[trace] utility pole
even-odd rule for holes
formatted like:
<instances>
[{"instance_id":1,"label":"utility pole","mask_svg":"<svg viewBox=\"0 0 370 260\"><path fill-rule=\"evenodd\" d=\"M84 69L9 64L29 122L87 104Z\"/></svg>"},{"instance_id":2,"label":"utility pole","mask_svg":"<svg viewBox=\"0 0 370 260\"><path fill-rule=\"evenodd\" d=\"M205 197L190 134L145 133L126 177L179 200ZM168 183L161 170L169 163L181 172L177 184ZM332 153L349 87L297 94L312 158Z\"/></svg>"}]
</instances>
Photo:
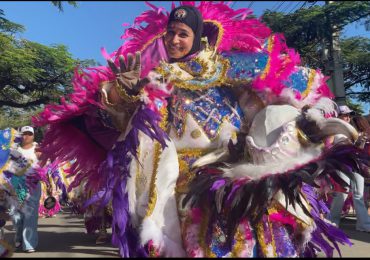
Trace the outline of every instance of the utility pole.
<instances>
[{"instance_id":1,"label":"utility pole","mask_svg":"<svg viewBox=\"0 0 370 260\"><path fill-rule=\"evenodd\" d=\"M327 59L327 64L326 68L327 72L330 72L331 78L328 83L333 92L335 96L335 100L338 105L344 105L346 102L346 96L344 86L343 68L342 63L341 51L339 41L339 35L340 31L338 29L336 24L332 24L328 16L329 22L329 28L331 35L329 42L329 56ZM326 1L326 5L333 3L335 1ZM326 51L324 47L324 52Z\"/></svg>"}]
</instances>

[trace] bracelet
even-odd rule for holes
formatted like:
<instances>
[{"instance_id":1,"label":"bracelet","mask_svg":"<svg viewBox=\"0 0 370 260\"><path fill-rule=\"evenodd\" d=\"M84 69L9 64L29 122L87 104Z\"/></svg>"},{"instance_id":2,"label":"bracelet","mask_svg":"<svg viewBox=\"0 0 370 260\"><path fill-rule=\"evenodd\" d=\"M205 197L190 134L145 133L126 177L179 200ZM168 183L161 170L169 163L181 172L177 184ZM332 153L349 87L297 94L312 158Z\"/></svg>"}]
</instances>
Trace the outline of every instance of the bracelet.
<instances>
[{"instance_id":1,"label":"bracelet","mask_svg":"<svg viewBox=\"0 0 370 260\"><path fill-rule=\"evenodd\" d=\"M139 101L141 96L141 92L134 96L133 95L129 95L123 87L118 84L117 79L116 81L115 79L114 84L117 90L120 97L125 101L129 103L133 103Z\"/></svg>"},{"instance_id":2,"label":"bracelet","mask_svg":"<svg viewBox=\"0 0 370 260\"><path fill-rule=\"evenodd\" d=\"M108 99L107 95L105 91L103 92L102 90L103 102L103 103L109 107L114 108L118 105L117 104L111 103Z\"/></svg>"}]
</instances>

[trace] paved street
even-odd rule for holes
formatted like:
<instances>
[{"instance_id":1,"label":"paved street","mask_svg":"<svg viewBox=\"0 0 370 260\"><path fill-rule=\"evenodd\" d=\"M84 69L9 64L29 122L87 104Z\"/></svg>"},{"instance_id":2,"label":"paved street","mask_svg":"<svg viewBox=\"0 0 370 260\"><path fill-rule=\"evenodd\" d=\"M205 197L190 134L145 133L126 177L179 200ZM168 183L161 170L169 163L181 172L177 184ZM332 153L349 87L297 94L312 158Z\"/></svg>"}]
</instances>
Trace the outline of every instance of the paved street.
<instances>
[{"instance_id":1,"label":"paved street","mask_svg":"<svg viewBox=\"0 0 370 260\"><path fill-rule=\"evenodd\" d=\"M35 253L25 253L19 250L14 253L13 257L111 257L118 257L118 250L112 247L109 242L106 245L95 246L95 236L85 234L85 231L82 218L79 218L66 212L57 215L55 218L43 218L39 219L39 246ZM370 257L370 233L359 232L355 230L355 218L350 216L342 221L341 226L354 243L353 247L341 246L342 257ZM11 229L12 227L11 222L8 221L6 227L6 237L8 241L13 241L14 233ZM339 257L336 252L334 257ZM318 255L324 257L324 254Z\"/></svg>"},{"instance_id":2,"label":"paved street","mask_svg":"<svg viewBox=\"0 0 370 260\"><path fill-rule=\"evenodd\" d=\"M107 244L97 246L95 243L96 236L86 234L84 226L83 219L67 212L57 214L55 218L39 218L39 226L38 230L39 234L39 245L36 252L32 253L26 253L19 249L13 254L13 257L84 257L88 258L95 257L102 257L106 258L119 257L118 250L110 245L110 236ZM9 220L7 223L5 232L7 241L13 241L14 235L15 232L11 230L13 226ZM111 233L111 229L109 229L109 234Z\"/></svg>"},{"instance_id":3,"label":"paved street","mask_svg":"<svg viewBox=\"0 0 370 260\"><path fill-rule=\"evenodd\" d=\"M356 219L354 215L350 215L341 221L340 226L349 237L354 245L352 247L346 246L340 246L341 254L342 252L342 257L370 257L370 233L360 232L355 230L356 223ZM338 253L335 250L334 257L339 257ZM322 253L319 255L325 257Z\"/></svg>"}]
</instances>

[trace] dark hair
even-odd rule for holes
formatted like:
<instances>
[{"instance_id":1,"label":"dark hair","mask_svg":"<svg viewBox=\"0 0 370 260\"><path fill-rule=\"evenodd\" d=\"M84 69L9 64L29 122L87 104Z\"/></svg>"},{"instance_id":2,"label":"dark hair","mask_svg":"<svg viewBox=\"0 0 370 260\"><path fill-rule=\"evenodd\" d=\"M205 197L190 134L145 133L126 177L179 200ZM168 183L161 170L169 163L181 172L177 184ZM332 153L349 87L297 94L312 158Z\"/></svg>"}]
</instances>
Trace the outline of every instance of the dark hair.
<instances>
[{"instance_id":1,"label":"dark hair","mask_svg":"<svg viewBox=\"0 0 370 260\"><path fill-rule=\"evenodd\" d=\"M370 125L366 118L362 116L354 116L352 119L354 127L360 132L365 132L369 137L370 135Z\"/></svg>"},{"instance_id":2,"label":"dark hair","mask_svg":"<svg viewBox=\"0 0 370 260\"><path fill-rule=\"evenodd\" d=\"M170 14L167 26L172 22L177 21L185 24L191 28L194 33L194 39L193 43L192 48L188 54L185 56L188 56L195 53L200 50L201 46L201 39L203 31L203 19L201 14L197 8L192 6L188 6L187 5L183 6L180 6L172 10Z\"/></svg>"}]
</instances>

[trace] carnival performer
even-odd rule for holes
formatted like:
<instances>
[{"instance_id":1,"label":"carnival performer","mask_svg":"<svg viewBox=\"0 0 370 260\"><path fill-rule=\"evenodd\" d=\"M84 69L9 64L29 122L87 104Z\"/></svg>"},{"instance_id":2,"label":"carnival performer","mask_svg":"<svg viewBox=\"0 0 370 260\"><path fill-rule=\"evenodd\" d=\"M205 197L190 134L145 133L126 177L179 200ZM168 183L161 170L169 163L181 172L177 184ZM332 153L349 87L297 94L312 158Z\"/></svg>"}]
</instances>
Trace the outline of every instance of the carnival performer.
<instances>
[{"instance_id":1,"label":"carnival performer","mask_svg":"<svg viewBox=\"0 0 370 260\"><path fill-rule=\"evenodd\" d=\"M87 189L96 192L85 204L102 208L111 203L113 211L112 228L112 243L120 248L120 256L277 256L315 256L319 248L332 257L333 248L326 238L338 249L337 243L350 243L344 233L321 218L322 207L310 188L315 178L325 173L315 174L316 166L308 163L323 156L318 143L336 129L352 139L356 139L356 131L346 124L331 120L326 124L326 118L336 114L324 76L319 71L299 66L299 55L285 45L282 35L275 35L257 19L251 18L252 11L245 9L234 10L224 3L200 2L196 8L194 2L181 2L180 6L167 13L161 8L148 4L152 9L143 13L124 34L126 42L110 56L104 52L110 66L103 66L76 73L73 82L75 91L68 101L62 99L62 105L48 105L40 115L34 118L35 125L50 125L41 146L45 160L51 157L63 160L77 159L71 170L76 174L71 188L76 187L84 181ZM248 134L266 146L251 160L244 175L234 171L234 165L227 171L211 165L238 160L245 161L243 139ZM253 182L247 182L251 166L264 164L273 159L275 169L264 168L256 174ZM321 134L317 137L309 132L303 132L303 125L314 124ZM293 139L286 149L277 149L286 138L278 136L281 131ZM289 156L304 156L285 168L275 166L286 162ZM228 206L223 195L233 198L232 191L238 189L239 197ZM308 184L304 184L298 172L289 171L309 167L305 177ZM304 140L313 146L307 153L303 146ZM260 196L260 200L246 200L251 197ZM250 205L257 206L254 211L250 211ZM264 130L261 125L270 126ZM274 178L269 178L273 171Z\"/></svg>"},{"instance_id":2,"label":"carnival performer","mask_svg":"<svg viewBox=\"0 0 370 260\"><path fill-rule=\"evenodd\" d=\"M57 213L59 213L61 209L59 194L57 193L56 186L53 181L50 174L49 176L48 174L48 180L49 180L48 184L44 183L41 183L41 193L39 211L39 217L46 218L51 217L55 217ZM55 200L55 204L53 203L52 205L48 206L45 202L45 200L50 197L53 197Z\"/></svg>"}]
</instances>

